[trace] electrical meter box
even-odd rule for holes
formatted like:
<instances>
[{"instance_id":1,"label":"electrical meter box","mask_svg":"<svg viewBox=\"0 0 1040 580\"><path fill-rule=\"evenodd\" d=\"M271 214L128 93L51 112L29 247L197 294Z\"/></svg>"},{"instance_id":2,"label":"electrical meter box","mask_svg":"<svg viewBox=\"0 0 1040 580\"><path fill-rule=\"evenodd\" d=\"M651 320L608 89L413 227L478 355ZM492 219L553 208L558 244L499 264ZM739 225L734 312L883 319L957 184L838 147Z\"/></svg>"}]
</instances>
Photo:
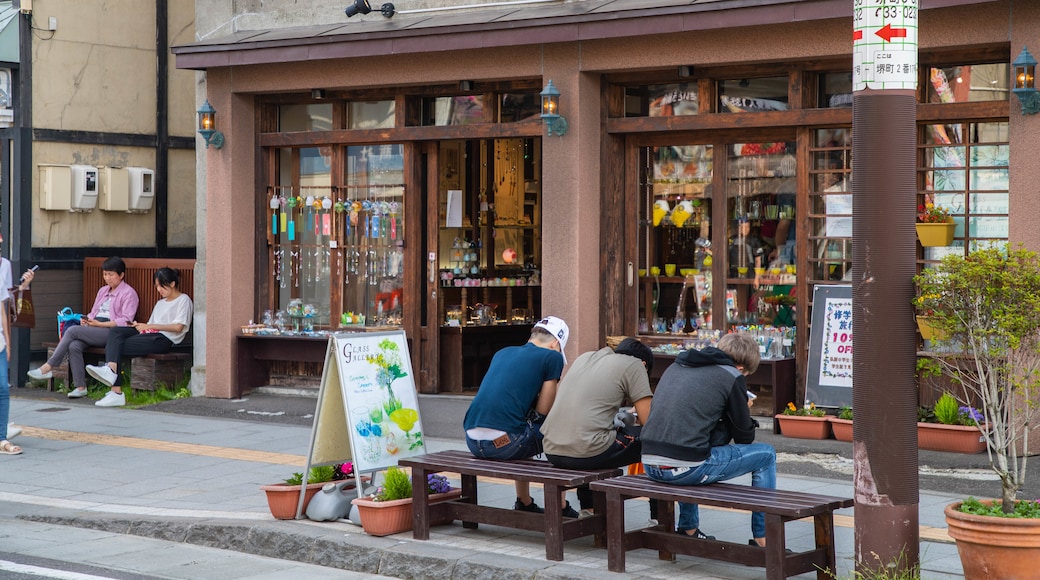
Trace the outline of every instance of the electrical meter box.
<instances>
[{"instance_id":1,"label":"electrical meter box","mask_svg":"<svg viewBox=\"0 0 1040 580\"><path fill-rule=\"evenodd\" d=\"M127 170L129 178L129 204L128 211L136 213L143 213L147 212L151 209L154 197L154 170L141 167L129 167Z\"/></svg>"},{"instance_id":2,"label":"electrical meter box","mask_svg":"<svg viewBox=\"0 0 1040 580\"><path fill-rule=\"evenodd\" d=\"M101 184L98 202L99 209L106 211L117 211L126 212L129 208L129 174L126 168L118 167L101 167Z\"/></svg>"},{"instance_id":3,"label":"electrical meter box","mask_svg":"<svg viewBox=\"0 0 1040 580\"><path fill-rule=\"evenodd\" d=\"M99 183L99 172L97 167L85 165L56 165L40 164L40 205L43 210L61 210L73 212L88 212L93 210L97 203Z\"/></svg>"}]
</instances>

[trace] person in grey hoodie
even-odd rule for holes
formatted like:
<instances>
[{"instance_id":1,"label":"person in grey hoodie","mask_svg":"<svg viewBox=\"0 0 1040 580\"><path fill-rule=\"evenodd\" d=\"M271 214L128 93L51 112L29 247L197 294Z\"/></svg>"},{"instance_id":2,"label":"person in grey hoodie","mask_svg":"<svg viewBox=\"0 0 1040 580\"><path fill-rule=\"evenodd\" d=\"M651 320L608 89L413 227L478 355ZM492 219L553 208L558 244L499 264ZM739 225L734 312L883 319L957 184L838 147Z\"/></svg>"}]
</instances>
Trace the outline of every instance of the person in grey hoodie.
<instances>
[{"instance_id":1,"label":"person in grey hoodie","mask_svg":"<svg viewBox=\"0 0 1040 580\"><path fill-rule=\"evenodd\" d=\"M677 485L704 485L735 478L748 473L752 474L752 486L773 489L776 485L776 455L773 446L754 442L756 423L750 416L745 378L756 370L760 361L758 345L749 334L735 333L724 336L715 347L684 351L664 373L657 386L652 407L641 432L642 458L647 476L656 481ZM680 502L679 531L695 537L712 539L700 530L697 505ZM752 545L765 546L765 517L761 512L752 512Z\"/></svg>"}]
</instances>

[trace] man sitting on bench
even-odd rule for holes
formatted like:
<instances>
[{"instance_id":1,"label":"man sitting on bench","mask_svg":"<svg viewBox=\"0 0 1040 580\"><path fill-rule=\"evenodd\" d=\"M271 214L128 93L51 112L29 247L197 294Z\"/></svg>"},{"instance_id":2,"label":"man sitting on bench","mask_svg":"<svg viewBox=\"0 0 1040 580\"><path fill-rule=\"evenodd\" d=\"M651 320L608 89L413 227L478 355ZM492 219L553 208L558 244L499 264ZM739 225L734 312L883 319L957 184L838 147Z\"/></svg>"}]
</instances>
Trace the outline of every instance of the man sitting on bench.
<instances>
[{"instance_id":1,"label":"man sitting on bench","mask_svg":"<svg viewBox=\"0 0 1040 580\"><path fill-rule=\"evenodd\" d=\"M615 418L626 401L634 406L635 416L628 414L629 422L640 421L649 415L653 393L648 380L654 361L651 348L633 338L624 338L613 351L610 347L584 353L573 362L567 376L560 382L555 403L541 428L546 457L554 466L566 469L595 469L625 466L639 462L641 453L639 437L641 427L635 424L615 425ZM594 495L586 485L577 489L582 518L592 513ZM656 500L650 500L651 519L656 519Z\"/></svg>"},{"instance_id":2,"label":"man sitting on bench","mask_svg":"<svg viewBox=\"0 0 1040 580\"><path fill-rule=\"evenodd\" d=\"M569 334L567 323L558 317L548 316L534 325L528 342L523 345L503 348L495 354L464 419L467 447L476 458L505 460L526 458L542 453L542 436L539 429L554 402L558 384L566 360L563 353ZM545 513L531 498L528 481L516 481L517 498L513 509L530 512ZM563 513L567 517L577 517L578 513L567 503Z\"/></svg>"},{"instance_id":3,"label":"man sitting on bench","mask_svg":"<svg viewBox=\"0 0 1040 580\"><path fill-rule=\"evenodd\" d=\"M705 485L752 473L752 487L775 489L776 484L776 450L768 444L753 443L757 424L750 416L745 377L756 370L760 361L758 345L749 334L735 333L724 336L715 347L684 351L665 372L658 383L652 407L642 430L642 458L647 476L652 480L677 485ZM701 538L709 538L699 528L698 510L695 504L680 503L679 531ZM766 525L764 513L752 512L752 545L765 546ZM723 428L736 443L712 446L712 441Z\"/></svg>"}]
</instances>

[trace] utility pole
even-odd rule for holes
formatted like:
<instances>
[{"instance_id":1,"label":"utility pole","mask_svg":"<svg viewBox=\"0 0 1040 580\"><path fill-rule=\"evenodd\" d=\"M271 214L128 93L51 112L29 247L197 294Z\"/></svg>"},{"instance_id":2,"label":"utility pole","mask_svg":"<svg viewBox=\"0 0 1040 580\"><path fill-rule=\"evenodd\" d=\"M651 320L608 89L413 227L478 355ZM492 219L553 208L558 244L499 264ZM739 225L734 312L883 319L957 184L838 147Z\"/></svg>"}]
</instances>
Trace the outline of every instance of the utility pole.
<instances>
[{"instance_id":1,"label":"utility pole","mask_svg":"<svg viewBox=\"0 0 1040 580\"><path fill-rule=\"evenodd\" d=\"M857 571L865 573L883 568L908 571L919 563L919 499L916 415L918 400L915 382L916 338L909 306L914 295L911 278L916 272L915 234L916 188L916 93L919 76L917 48L918 0L853 0L853 8L853 236L853 361L855 548Z\"/></svg>"}]
</instances>

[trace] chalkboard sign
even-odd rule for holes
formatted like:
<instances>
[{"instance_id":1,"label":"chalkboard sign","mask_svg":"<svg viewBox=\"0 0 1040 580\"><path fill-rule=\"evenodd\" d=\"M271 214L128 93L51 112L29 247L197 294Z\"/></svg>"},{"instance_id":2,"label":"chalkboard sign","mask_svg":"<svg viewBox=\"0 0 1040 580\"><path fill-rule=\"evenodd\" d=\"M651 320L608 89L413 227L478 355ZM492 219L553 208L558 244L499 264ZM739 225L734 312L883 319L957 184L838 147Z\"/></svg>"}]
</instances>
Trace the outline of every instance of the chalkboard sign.
<instances>
[{"instance_id":1,"label":"chalkboard sign","mask_svg":"<svg viewBox=\"0 0 1040 580\"><path fill-rule=\"evenodd\" d=\"M397 464L399 458L425 454L425 447L412 368L404 331L334 334L329 341L312 432L308 466L341 462L353 459L355 474L379 470Z\"/></svg>"},{"instance_id":2,"label":"chalkboard sign","mask_svg":"<svg viewBox=\"0 0 1040 580\"><path fill-rule=\"evenodd\" d=\"M806 401L810 401L819 407L852 406L852 378L853 366L852 285L817 285L814 289L809 346L809 357L806 378Z\"/></svg>"}]
</instances>

